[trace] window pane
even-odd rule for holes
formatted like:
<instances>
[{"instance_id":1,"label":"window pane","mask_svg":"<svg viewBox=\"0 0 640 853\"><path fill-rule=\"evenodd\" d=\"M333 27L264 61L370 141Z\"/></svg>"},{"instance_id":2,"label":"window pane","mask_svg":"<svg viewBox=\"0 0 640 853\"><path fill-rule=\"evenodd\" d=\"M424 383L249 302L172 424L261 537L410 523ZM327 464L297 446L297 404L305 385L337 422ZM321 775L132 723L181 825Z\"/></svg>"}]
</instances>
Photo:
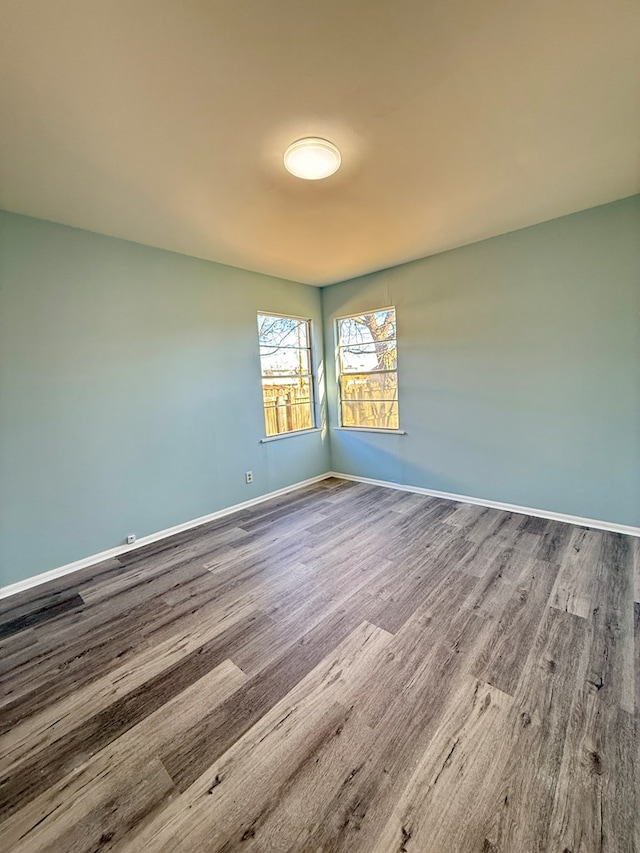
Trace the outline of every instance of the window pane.
<instances>
[{"instance_id":1,"label":"window pane","mask_svg":"<svg viewBox=\"0 0 640 853\"><path fill-rule=\"evenodd\" d=\"M399 429L398 406L396 315L394 307L338 319L339 373L339 382L341 413L342 426Z\"/></svg>"},{"instance_id":2,"label":"window pane","mask_svg":"<svg viewBox=\"0 0 640 853\"><path fill-rule=\"evenodd\" d=\"M354 344L340 349L340 359L343 372L359 372L381 370L397 370L397 351L396 340L373 343Z\"/></svg>"},{"instance_id":3,"label":"window pane","mask_svg":"<svg viewBox=\"0 0 640 853\"><path fill-rule=\"evenodd\" d=\"M342 406L342 425L347 427L354 426L373 428L399 429L398 405L397 401L378 402L366 401L343 401Z\"/></svg>"},{"instance_id":4,"label":"window pane","mask_svg":"<svg viewBox=\"0 0 640 853\"><path fill-rule=\"evenodd\" d=\"M270 436L288 432L314 428L313 408L311 402L291 404L284 402L284 398L280 398L282 402L267 406L265 401L265 419L266 435Z\"/></svg>"},{"instance_id":5,"label":"window pane","mask_svg":"<svg viewBox=\"0 0 640 853\"><path fill-rule=\"evenodd\" d=\"M282 405L286 403L292 403L303 402L311 399L311 386L309 377L292 378L266 377L262 379L264 401L265 405Z\"/></svg>"},{"instance_id":6,"label":"window pane","mask_svg":"<svg viewBox=\"0 0 640 853\"><path fill-rule=\"evenodd\" d=\"M309 347L309 326L308 321L285 317L279 317L258 314L259 341L261 346L276 348L280 346Z\"/></svg>"},{"instance_id":7,"label":"window pane","mask_svg":"<svg viewBox=\"0 0 640 853\"><path fill-rule=\"evenodd\" d=\"M310 337L310 321L295 318L258 314L257 320L258 324L264 410L266 433L269 436L311 428L315 427L315 412L313 400L313 378L311 372Z\"/></svg>"},{"instance_id":8,"label":"window pane","mask_svg":"<svg viewBox=\"0 0 640 853\"><path fill-rule=\"evenodd\" d=\"M396 336L396 324L395 309L378 311L338 320L339 345L349 345L394 340Z\"/></svg>"},{"instance_id":9,"label":"window pane","mask_svg":"<svg viewBox=\"0 0 640 853\"><path fill-rule=\"evenodd\" d=\"M306 374L310 373L309 349L289 348L280 348L260 346L261 367L263 376L289 374Z\"/></svg>"},{"instance_id":10,"label":"window pane","mask_svg":"<svg viewBox=\"0 0 640 853\"><path fill-rule=\"evenodd\" d=\"M349 400L393 400L397 398L397 373L348 374L341 377L341 397L342 401Z\"/></svg>"}]
</instances>

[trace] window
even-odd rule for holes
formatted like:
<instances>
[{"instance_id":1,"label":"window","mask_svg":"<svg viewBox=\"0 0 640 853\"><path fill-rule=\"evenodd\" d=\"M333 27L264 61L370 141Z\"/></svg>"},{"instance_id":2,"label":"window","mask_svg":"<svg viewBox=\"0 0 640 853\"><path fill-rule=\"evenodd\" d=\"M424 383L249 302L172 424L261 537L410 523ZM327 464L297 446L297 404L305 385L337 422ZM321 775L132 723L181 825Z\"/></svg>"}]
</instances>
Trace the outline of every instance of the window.
<instances>
[{"instance_id":1,"label":"window","mask_svg":"<svg viewBox=\"0 0 640 853\"><path fill-rule=\"evenodd\" d=\"M258 322L261 368L266 435L271 436L314 428L315 424L310 336L310 322L303 319L265 314L258 314Z\"/></svg>"},{"instance_id":2,"label":"window","mask_svg":"<svg viewBox=\"0 0 640 853\"><path fill-rule=\"evenodd\" d=\"M360 427L376 429L399 429L397 359L396 318L395 308L389 308L337 320L340 415L340 422L343 427Z\"/></svg>"}]
</instances>

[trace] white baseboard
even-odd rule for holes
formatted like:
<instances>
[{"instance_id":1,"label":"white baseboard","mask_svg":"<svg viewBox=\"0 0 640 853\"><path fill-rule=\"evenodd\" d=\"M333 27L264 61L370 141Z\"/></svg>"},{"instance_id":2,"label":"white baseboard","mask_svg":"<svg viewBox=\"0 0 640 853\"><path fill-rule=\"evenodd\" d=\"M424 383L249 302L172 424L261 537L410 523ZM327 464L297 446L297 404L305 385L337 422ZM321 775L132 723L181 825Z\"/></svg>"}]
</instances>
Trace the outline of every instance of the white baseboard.
<instances>
[{"instance_id":1,"label":"white baseboard","mask_svg":"<svg viewBox=\"0 0 640 853\"><path fill-rule=\"evenodd\" d=\"M640 527L609 522L517 505L425 488L336 472L331 472L328 476L419 494L441 498L458 502L467 503L547 519L568 523L580 526L598 529L640 537Z\"/></svg>"},{"instance_id":2,"label":"white baseboard","mask_svg":"<svg viewBox=\"0 0 640 853\"><path fill-rule=\"evenodd\" d=\"M0 599L2 599L106 560L135 550L152 543L261 503L328 478L331 474L325 473L314 477L225 508L201 517L162 530L141 538L131 545L124 544L92 555L23 580L0 588Z\"/></svg>"},{"instance_id":3,"label":"white baseboard","mask_svg":"<svg viewBox=\"0 0 640 853\"><path fill-rule=\"evenodd\" d=\"M620 524L479 498L436 490L336 472L327 472L317 476L222 509L212 513L154 533L139 539L132 545L121 545L56 568L4 587L0 587L0 599L2 599L106 560L215 520L331 477L365 483L378 486L492 508L598 529L640 537L640 527Z\"/></svg>"}]
</instances>

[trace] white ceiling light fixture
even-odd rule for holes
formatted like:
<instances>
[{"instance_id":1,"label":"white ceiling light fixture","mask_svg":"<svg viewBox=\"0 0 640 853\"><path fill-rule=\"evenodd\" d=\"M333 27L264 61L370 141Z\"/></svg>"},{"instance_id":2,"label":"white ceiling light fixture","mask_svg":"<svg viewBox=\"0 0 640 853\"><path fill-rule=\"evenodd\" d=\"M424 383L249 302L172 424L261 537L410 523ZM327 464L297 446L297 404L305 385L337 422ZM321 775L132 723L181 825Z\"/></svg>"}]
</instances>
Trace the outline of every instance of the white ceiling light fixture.
<instances>
[{"instance_id":1,"label":"white ceiling light fixture","mask_svg":"<svg viewBox=\"0 0 640 853\"><path fill-rule=\"evenodd\" d=\"M341 154L337 147L327 140L320 138L308 137L297 140L286 149L284 156L284 164L286 169L295 176L307 180L317 180L327 178L336 172L341 164Z\"/></svg>"}]
</instances>

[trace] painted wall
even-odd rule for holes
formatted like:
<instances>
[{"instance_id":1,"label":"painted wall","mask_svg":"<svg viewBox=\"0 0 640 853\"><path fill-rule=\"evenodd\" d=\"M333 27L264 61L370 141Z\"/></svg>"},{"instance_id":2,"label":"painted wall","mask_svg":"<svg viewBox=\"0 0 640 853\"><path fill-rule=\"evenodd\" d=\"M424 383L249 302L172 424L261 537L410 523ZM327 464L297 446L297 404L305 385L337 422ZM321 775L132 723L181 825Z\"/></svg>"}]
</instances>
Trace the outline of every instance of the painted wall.
<instances>
[{"instance_id":1,"label":"painted wall","mask_svg":"<svg viewBox=\"0 0 640 853\"><path fill-rule=\"evenodd\" d=\"M317 289L0 211L0 585L5 585L120 544L130 532L140 537L325 472L329 467L327 442L321 433L303 434L265 444L258 354L256 312L263 310L311 317L316 331L317 363L322 363L320 297ZM244 471L254 472L254 484L245 485Z\"/></svg>"},{"instance_id":2,"label":"painted wall","mask_svg":"<svg viewBox=\"0 0 640 853\"><path fill-rule=\"evenodd\" d=\"M640 525L640 196L635 197L324 289L317 289L0 211L0 586L121 544L129 532L140 537L331 470L631 525ZM337 426L333 320L339 316L393 304L398 310L401 426L407 436L331 430L331 456L323 433L304 434L264 444L255 314L262 310L312 317L318 366L326 375L330 425ZM323 360L320 329L323 310L328 359ZM254 485L244 484L244 471L254 471Z\"/></svg>"},{"instance_id":3,"label":"painted wall","mask_svg":"<svg viewBox=\"0 0 640 853\"><path fill-rule=\"evenodd\" d=\"M640 195L631 198L323 289L330 426L337 426L334 320L340 316L393 305L397 308L401 426L407 436L331 430L332 468L336 471L635 526L640 525Z\"/></svg>"}]
</instances>

